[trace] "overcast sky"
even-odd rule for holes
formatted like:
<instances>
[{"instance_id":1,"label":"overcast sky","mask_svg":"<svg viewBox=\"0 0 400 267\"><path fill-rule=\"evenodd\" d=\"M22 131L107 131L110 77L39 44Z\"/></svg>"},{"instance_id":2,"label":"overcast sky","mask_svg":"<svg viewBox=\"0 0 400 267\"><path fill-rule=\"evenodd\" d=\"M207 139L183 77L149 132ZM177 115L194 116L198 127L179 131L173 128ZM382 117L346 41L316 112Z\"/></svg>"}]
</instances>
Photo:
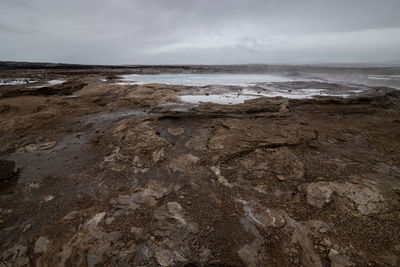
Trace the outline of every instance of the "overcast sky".
<instances>
[{"instance_id":1,"label":"overcast sky","mask_svg":"<svg viewBox=\"0 0 400 267\"><path fill-rule=\"evenodd\" d=\"M67 0L0 0L0 60L31 61L102 64L212 64L257 63L325 63L356 62L400 62L400 0Z\"/></svg>"}]
</instances>

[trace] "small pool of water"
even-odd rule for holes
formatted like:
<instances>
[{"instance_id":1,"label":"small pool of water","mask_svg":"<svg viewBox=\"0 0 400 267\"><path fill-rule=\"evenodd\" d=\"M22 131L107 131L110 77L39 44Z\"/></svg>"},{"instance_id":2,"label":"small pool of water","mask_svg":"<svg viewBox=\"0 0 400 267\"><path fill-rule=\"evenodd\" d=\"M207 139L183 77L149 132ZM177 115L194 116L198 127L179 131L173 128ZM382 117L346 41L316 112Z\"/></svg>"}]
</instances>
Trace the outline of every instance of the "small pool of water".
<instances>
[{"instance_id":1,"label":"small pool of water","mask_svg":"<svg viewBox=\"0 0 400 267\"><path fill-rule=\"evenodd\" d=\"M268 91L257 91L250 89L244 89L239 93L231 93L194 95L183 95L179 96L180 100L183 102L194 104L207 103L207 102L219 104L229 105L233 105L243 103L247 100L252 99L263 97L280 97L292 99L303 99L312 98L316 96L334 96L346 98L358 93L362 93L364 90L356 90L344 92L330 92L325 89L320 89L311 88L307 89L300 89L288 91L289 90L281 90L277 89Z\"/></svg>"},{"instance_id":2,"label":"small pool of water","mask_svg":"<svg viewBox=\"0 0 400 267\"><path fill-rule=\"evenodd\" d=\"M65 80L55 79L54 80L50 80L46 82L51 85L56 85L61 84L65 82Z\"/></svg>"},{"instance_id":3,"label":"small pool of water","mask_svg":"<svg viewBox=\"0 0 400 267\"><path fill-rule=\"evenodd\" d=\"M10 78L8 79L0 79L0 86L7 85L20 85L32 83L37 81L36 80L29 78Z\"/></svg>"},{"instance_id":4,"label":"small pool of water","mask_svg":"<svg viewBox=\"0 0 400 267\"><path fill-rule=\"evenodd\" d=\"M148 75L140 75L135 74L131 75L127 75L123 76L123 80L128 83L139 84L143 84L156 83L174 85L196 86L217 85L244 86L254 85L259 83L278 82L286 82L293 81L293 79L286 77L277 75L263 74L170 74Z\"/></svg>"}]
</instances>

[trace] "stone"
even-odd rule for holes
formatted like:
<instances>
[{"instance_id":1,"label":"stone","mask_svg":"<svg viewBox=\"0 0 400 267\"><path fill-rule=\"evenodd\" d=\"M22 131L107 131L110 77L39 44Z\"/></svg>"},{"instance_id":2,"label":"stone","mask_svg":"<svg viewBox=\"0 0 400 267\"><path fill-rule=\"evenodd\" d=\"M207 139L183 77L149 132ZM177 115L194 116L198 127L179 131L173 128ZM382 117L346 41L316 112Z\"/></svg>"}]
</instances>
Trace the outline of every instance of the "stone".
<instances>
[{"instance_id":1,"label":"stone","mask_svg":"<svg viewBox=\"0 0 400 267\"><path fill-rule=\"evenodd\" d=\"M112 199L110 202L115 206L120 209L130 209L135 210L145 203L151 206L155 206L158 199L166 195L170 192L170 189L163 186L155 181L149 181L147 185L141 190L130 195L119 195L116 199Z\"/></svg>"},{"instance_id":2,"label":"stone","mask_svg":"<svg viewBox=\"0 0 400 267\"><path fill-rule=\"evenodd\" d=\"M27 188L32 189L36 189L40 187L40 184L35 182L31 182L33 183L29 183L27 186Z\"/></svg>"},{"instance_id":3,"label":"stone","mask_svg":"<svg viewBox=\"0 0 400 267\"><path fill-rule=\"evenodd\" d=\"M76 210L69 212L65 217L64 215L63 220L70 220L74 218L75 218L76 215L80 213Z\"/></svg>"},{"instance_id":4,"label":"stone","mask_svg":"<svg viewBox=\"0 0 400 267\"><path fill-rule=\"evenodd\" d=\"M300 203L301 201L301 196L298 192L293 198L293 202L296 203Z\"/></svg>"},{"instance_id":5,"label":"stone","mask_svg":"<svg viewBox=\"0 0 400 267\"><path fill-rule=\"evenodd\" d=\"M332 194L335 193L340 197L348 199L351 203L355 205L357 209L361 214L366 215L373 213L378 213L380 204L384 199L382 195L378 193L376 188L368 187L361 184L350 183L348 182L344 183L324 182L319 182L315 183L311 183L307 186L306 190L307 194L307 203L312 206L322 208L325 204L330 202Z\"/></svg>"},{"instance_id":6,"label":"stone","mask_svg":"<svg viewBox=\"0 0 400 267\"><path fill-rule=\"evenodd\" d=\"M137 247L135 251L136 253L134 261L135 261L135 265L140 265L142 262L145 266L146 262L147 264L153 256L153 251L147 246L143 244Z\"/></svg>"},{"instance_id":7,"label":"stone","mask_svg":"<svg viewBox=\"0 0 400 267\"><path fill-rule=\"evenodd\" d=\"M329 231L329 229L324 227L323 227L319 229L320 234L321 233L325 233Z\"/></svg>"},{"instance_id":8,"label":"stone","mask_svg":"<svg viewBox=\"0 0 400 267\"><path fill-rule=\"evenodd\" d=\"M135 234L135 238L138 240L142 239L147 236L146 233L146 232L143 228L133 227L130 230L130 232Z\"/></svg>"},{"instance_id":9,"label":"stone","mask_svg":"<svg viewBox=\"0 0 400 267\"><path fill-rule=\"evenodd\" d=\"M306 189L307 195L307 203L310 205L318 208L322 208L323 206L331 201L331 197L333 193L334 192L329 184L325 182L320 182L316 183L312 183L308 185Z\"/></svg>"},{"instance_id":10,"label":"stone","mask_svg":"<svg viewBox=\"0 0 400 267\"><path fill-rule=\"evenodd\" d=\"M311 231L306 227L298 223L294 223L293 227L294 227L293 233L292 234L292 238L291 242L295 244L298 244L302 249L304 253L306 264L307 262L306 266L312 266L321 267L323 266L320 258L314 249L313 243L309 236L311 235Z\"/></svg>"},{"instance_id":11,"label":"stone","mask_svg":"<svg viewBox=\"0 0 400 267\"><path fill-rule=\"evenodd\" d=\"M97 264L101 262L101 256L103 255L99 255L95 253L88 253L87 256L87 263L88 267L93 267L97 265Z\"/></svg>"},{"instance_id":12,"label":"stone","mask_svg":"<svg viewBox=\"0 0 400 267\"><path fill-rule=\"evenodd\" d=\"M191 154L186 154L184 155L186 159L187 160L191 163L193 164L197 164L200 160L198 157Z\"/></svg>"},{"instance_id":13,"label":"stone","mask_svg":"<svg viewBox=\"0 0 400 267\"><path fill-rule=\"evenodd\" d=\"M219 168L214 166L212 166L211 169L217 177L219 183L220 182L222 185L233 188L233 184L229 183L224 176L221 175L221 172Z\"/></svg>"},{"instance_id":14,"label":"stone","mask_svg":"<svg viewBox=\"0 0 400 267\"><path fill-rule=\"evenodd\" d=\"M98 228L92 228L89 232L84 228L73 235L69 241L62 246L62 250L59 254L58 260L59 258L60 260L59 264L53 264L56 266L65 266L68 261L72 262L79 266L86 262L88 266L95 266L100 263L104 261L103 255L109 251L110 247L118 241L123 235L119 232L113 232L107 233L102 231ZM93 222L97 222L103 215L96 214L91 220Z\"/></svg>"},{"instance_id":15,"label":"stone","mask_svg":"<svg viewBox=\"0 0 400 267\"><path fill-rule=\"evenodd\" d=\"M168 210L169 210L172 216L172 218L176 219L178 221L182 224L186 224L186 221L184 217L184 213L185 213L180 204L176 202L171 202L167 203Z\"/></svg>"},{"instance_id":16,"label":"stone","mask_svg":"<svg viewBox=\"0 0 400 267\"><path fill-rule=\"evenodd\" d=\"M155 223L156 230L151 233L152 235L150 238L152 244L156 244L157 246L154 251L156 260L160 265L164 266L175 265L179 262L185 262L187 257L190 257L191 253L189 249L192 236L198 231L198 225L192 221L190 217L188 217L186 211L182 209L181 205L176 202L169 202L161 206L154 211L154 217L156 220L156 225ZM139 234L138 238L140 239L143 234ZM145 239L149 240L149 236Z\"/></svg>"},{"instance_id":17,"label":"stone","mask_svg":"<svg viewBox=\"0 0 400 267\"><path fill-rule=\"evenodd\" d=\"M325 233L329 231L331 227L331 225L322 221L318 220L308 220L310 221L306 221L305 224L308 228L312 230L316 233Z\"/></svg>"},{"instance_id":18,"label":"stone","mask_svg":"<svg viewBox=\"0 0 400 267\"><path fill-rule=\"evenodd\" d=\"M158 135L154 129L151 128L147 122L139 123L134 123L128 120L123 120L114 127L113 134L115 136L121 141L121 149L120 154L128 158L134 158L138 156L137 160L141 162L136 162L136 166L146 168L150 167L165 159L168 153L167 149L171 145Z\"/></svg>"},{"instance_id":19,"label":"stone","mask_svg":"<svg viewBox=\"0 0 400 267\"><path fill-rule=\"evenodd\" d=\"M52 142L47 142L39 144L30 144L24 147L23 149L24 150L19 152L32 152L37 151L48 150L56 146L56 142L54 141Z\"/></svg>"},{"instance_id":20,"label":"stone","mask_svg":"<svg viewBox=\"0 0 400 267\"><path fill-rule=\"evenodd\" d=\"M281 181L285 181L286 180L284 176L282 175L277 175L277 179Z\"/></svg>"},{"instance_id":21,"label":"stone","mask_svg":"<svg viewBox=\"0 0 400 267\"><path fill-rule=\"evenodd\" d=\"M29 224L27 224L23 227L22 232L24 232L28 231L31 227L33 225Z\"/></svg>"},{"instance_id":22,"label":"stone","mask_svg":"<svg viewBox=\"0 0 400 267\"><path fill-rule=\"evenodd\" d=\"M105 221L105 222L107 225L111 225L115 219L115 217L107 217Z\"/></svg>"},{"instance_id":23,"label":"stone","mask_svg":"<svg viewBox=\"0 0 400 267\"><path fill-rule=\"evenodd\" d=\"M168 128L168 133L169 133L176 136L177 135L182 135L184 133L184 129L181 127L177 127L179 128Z\"/></svg>"},{"instance_id":24,"label":"stone","mask_svg":"<svg viewBox=\"0 0 400 267\"><path fill-rule=\"evenodd\" d=\"M162 250L157 250L154 255L157 262L162 266L171 266L174 262L174 255L172 251L167 249L160 249Z\"/></svg>"},{"instance_id":25,"label":"stone","mask_svg":"<svg viewBox=\"0 0 400 267\"><path fill-rule=\"evenodd\" d=\"M248 266L256 267L257 265L258 267L257 262L259 254L258 251L248 244L246 244L238 251L238 255L244 263Z\"/></svg>"},{"instance_id":26,"label":"stone","mask_svg":"<svg viewBox=\"0 0 400 267\"><path fill-rule=\"evenodd\" d=\"M107 168L117 172L119 172L123 171L126 167L125 161L126 159L120 152L120 148L118 147L116 147L110 155L105 157L102 163L100 164L101 168Z\"/></svg>"},{"instance_id":27,"label":"stone","mask_svg":"<svg viewBox=\"0 0 400 267\"><path fill-rule=\"evenodd\" d=\"M336 250L332 248L331 248L329 252L328 257L331 263L331 267L340 267L351 266L355 266L355 264L351 262L349 257L346 255L341 254Z\"/></svg>"},{"instance_id":28,"label":"stone","mask_svg":"<svg viewBox=\"0 0 400 267\"><path fill-rule=\"evenodd\" d=\"M48 195L44 197L44 201L47 202L48 202L52 201L55 197L51 195Z\"/></svg>"},{"instance_id":29,"label":"stone","mask_svg":"<svg viewBox=\"0 0 400 267\"><path fill-rule=\"evenodd\" d=\"M283 211L279 210L271 209L263 207L258 204L253 204L250 206L245 206L244 209L251 221L255 222L258 225L265 228L269 227L273 227L277 228L281 227L285 224L284 213Z\"/></svg>"},{"instance_id":30,"label":"stone","mask_svg":"<svg viewBox=\"0 0 400 267\"><path fill-rule=\"evenodd\" d=\"M243 262L247 266L252 266L250 267L260 266L261 262L260 261L260 252L262 248L265 243L264 237L260 233L257 228L251 220L247 217L241 217L240 221L246 231L251 234L254 238L252 242L244 245L237 251L238 255Z\"/></svg>"},{"instance_id":31,"label":"stone","mask_svg":"<svg viewBox=\"0 0 400 267\"><path fill-rule=\"evenodd\" d=\"M372 213L378 213L379 209L379 203L384 201L384 197L375 191L371 190L371 188L364 186L352 183L348 183L342 184L336 183L331 185L335 190L339 196L344 196L356 205L357 209L360 213L364 215L368 215Z\"/></svg>"},{"instance_id":32,"label":"stone","mask_svg":"<svg viewBox=\"0 0 400 267\"><path fill-rule=\"evenodd\" d=\"M331 241L329 240L330 239L324 238L321 242L322 245L326 247L331 247L332 245Z\"/></svg>"},{"instance_id":33,"label":"stone","mask_svg":"<svg viewBox=\"0 0 400 267\"><path fill-rule=\"evenodd\" d=\"M182 256L178 251L174 251L169 249L160 249L155 251L154 256L157 262L162 266L170 266L174 265L178 262L183 262L188 260Z\"/></svg>"},{"instance_id":34,"label":"stone","mask_svg":"<svg viewBox=\"0 0 400 267\"><path fill-rule=\"evenodd\" d=\"M101 212L92 217L90 220L85 223L84 228L88 230L94 230L100 222L104 217L105 216L105 212Z\"/></svg>"},{"instance_id":35,"label":"stone","mask_svg":"<svg viewBox=\"0 0 400 267\"><path fill-rule=\"evenodd\" d=\"M40 236L35 243L34 248L34 254L43 253L45 253L47 250L50 243L50 242L47 237L43 236Z\"/></svg>"},{"instance_id":36,"label":"stone","mask_svg":"<svg viewBox=\"0 0 400 267\"><path fill-rule=\"evenodd\" d=\"M162 149L153 152L152 157L154 163L156 163L160 161L165 158L164 148L160 148Z\"/></svg>"}]
</instances>

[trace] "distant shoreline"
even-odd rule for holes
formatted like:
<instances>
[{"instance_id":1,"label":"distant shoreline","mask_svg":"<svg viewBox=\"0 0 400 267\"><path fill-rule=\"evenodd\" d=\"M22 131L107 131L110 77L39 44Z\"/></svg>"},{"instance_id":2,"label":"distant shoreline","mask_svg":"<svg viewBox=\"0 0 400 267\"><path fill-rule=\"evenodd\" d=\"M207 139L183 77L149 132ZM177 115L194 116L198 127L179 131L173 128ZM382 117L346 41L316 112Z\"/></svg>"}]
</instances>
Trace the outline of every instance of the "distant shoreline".
<instances>
[{"instance_id":1,"label":"distant shoreline","mask_svg":"<svg viewBox=\"0 0 400 267\"><path fill-rule=\"evenodd\" d=\"M389 69L396 68L400 69L400 63L326 63L304 64L260 64L256 63L242 64L169 64L124 64L118 65L110 64L112 65L100 64L83 64L63 63L41 62L10 61L0 61L0 69L89 69L101 68L112 69L137 69L160 68L164 68L175 69L179 68L186 69L215 69L226 68L227 70L241 68L247 68L257 70L282 70L282 68L289 69L293 68L294 69L300 68L305 69L321 68L328 69L377 69Z\"/></svg>"}]
</instances>

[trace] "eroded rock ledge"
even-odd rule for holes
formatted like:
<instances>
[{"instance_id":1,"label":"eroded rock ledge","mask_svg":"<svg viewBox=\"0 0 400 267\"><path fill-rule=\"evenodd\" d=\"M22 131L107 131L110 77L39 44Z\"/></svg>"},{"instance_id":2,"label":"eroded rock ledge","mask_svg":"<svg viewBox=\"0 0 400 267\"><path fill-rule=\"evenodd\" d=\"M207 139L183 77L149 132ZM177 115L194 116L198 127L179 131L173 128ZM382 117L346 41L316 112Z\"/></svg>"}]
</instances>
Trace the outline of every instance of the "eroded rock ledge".
<instances>
[{"instance_id":1,"label":"eroded rock ledge","mask_svg":"<svg viewBox=\"0 0 400 267\"><path fill-rule=\"evenodd\" d=\"M0 108L1 154L2 180L18 179L12 190L1 195L0 224L1 231L0 266L266 266L336 266L399 265L400 234L400 92L382 88L368 95L346 99L323 97L310 100L296 100L260 98L237 105L221 105L206 103L194 107L178 102L177 93L191 88L157 85L141 86L100 83L97 74L84 77L74 77L73 81L41 94L15 92L0 100Z\"/></svg>"}]
</instances>

